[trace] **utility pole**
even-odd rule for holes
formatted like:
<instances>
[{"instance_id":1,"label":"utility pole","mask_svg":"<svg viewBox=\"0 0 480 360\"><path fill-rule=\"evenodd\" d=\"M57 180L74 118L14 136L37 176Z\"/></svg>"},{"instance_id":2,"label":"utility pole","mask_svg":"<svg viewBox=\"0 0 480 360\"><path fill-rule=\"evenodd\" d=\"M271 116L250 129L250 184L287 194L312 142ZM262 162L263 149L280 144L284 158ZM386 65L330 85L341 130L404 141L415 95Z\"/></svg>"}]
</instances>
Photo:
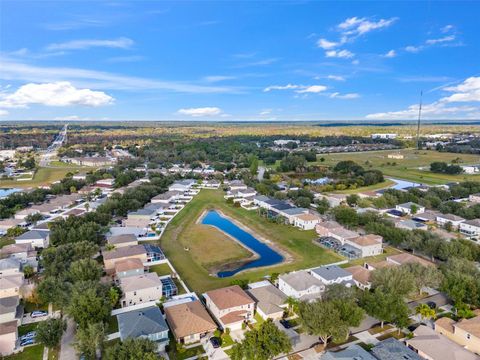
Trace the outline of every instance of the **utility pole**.
<instances>
[{"instance_id":1,"label":"utility pole","mask_svg":"<svg viewBox=\"0 0 480 360\"><path fill-rule=\"evenodd\" d=\"M420 94L420 99L418 116L417 127L416 146L417 150L420 150L420 138L419 140L420 135L420 131L421 115L422 107L423 93L423 89Z\"/></svg>"}]
</instances>

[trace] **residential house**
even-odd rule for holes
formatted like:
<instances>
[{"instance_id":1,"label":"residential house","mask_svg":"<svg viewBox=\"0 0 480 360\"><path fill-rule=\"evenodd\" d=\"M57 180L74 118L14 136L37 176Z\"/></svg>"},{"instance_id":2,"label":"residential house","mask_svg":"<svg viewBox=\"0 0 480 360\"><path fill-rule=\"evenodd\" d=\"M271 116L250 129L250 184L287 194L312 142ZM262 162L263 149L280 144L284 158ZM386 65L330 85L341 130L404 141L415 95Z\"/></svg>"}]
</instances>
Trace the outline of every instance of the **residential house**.
<instances>
[{"instance_id":1,"label":"residential house","mask_svg":"<svg viewBox=\"0 0 480 360\"><path fill-rule=\"evenodd\" d=\"M227 287L209 291L204 294L206 305L210 312L216 319L219 323L222 329L239 330L242 328L242 324L253 319L254 315L255 302L248 294L237 285Z\"/></svg>"},{"instance_id":2,"label":"residential house","mask_svg":"<svg viewBox=\"0 0 480 360\"><path fill-rule=\"evenodd\" d=\"M440 318L435 323L435 330L436 332L445 336L451 340L472 352L480 355L480 316L476 316L469 319L463 319L458 322L447 317Z\"/></svg>"},{"instance_id":3,"label":"residential house","mask_svg":"<svg viewBox=\"0 0 480 360\"><path fill-rule=\"evenodd\" d=\"M408 202L406 203L400 204L395 207L396 210L408 215L412 215L421 214L425 212L425 207L422 206L412 202Z\"/></svg>"},{"instance_id":4,"label":"residential house","mask_svg":"<svg viewBox=\"0 0 480 360\"><path fill-rule=\"evenodd\" d=\"M168 204L173 203L177 200L182 196L184 192L180 191L167 191L167 192L160 194L157 195L151 199L151 203L154 204Z\"/></svg>"},{"instance_id":5,"label":"residential house","mask_svg":"<svg viewBox=\"0 0 480 360\"><path fill-rule=\"evenodd\" d=\"M4 356L9 355L15 350L18 337L18 333L17 329L18 321L12 321L2 324L0 327L0 355Z\"/></svg>"},{"instance_id":6,"label":"residential house","mask_svg":"<svg viewBox=\"0 0 480 360\"><path fill-rule=\"evenodd\" d=\"M11 297L0 298L0 325L8 322L15 321L19 322L22 313L18 311L23 308L19 306L20 301L18 296L9 296Z\"/></svg>"},{"instance_id":7,"label":"residential house","mask_svg":"<svg viewBox=\"0 0 480 360\"><path fill-rule=\"evenodd\" d=\"M0 277L16 275L21 274L21 265L20 261L14 258L6 258L4 259L0 259Z\"/></svg>"},{"instance_id":8,"label":"residential house","mask_svg":"<svg viewBox=\"0 0 480 360\"><path fill-rule=\"evenodd\" d=\"M414 230L428 230L428 226L425 223L412 220L413 219L404 219L406 220L401 220L395 223L395 227L402 229L413 231Z\"/></svg>"},{"instance_id":9,"label":"residential house","mask_svg":"<svg viewBox=\"0 0 480 360\"><path fill-rule=\"evenodd\" d=\"M345 203L346 201L347 195L343 194L333 194L325 195L319 194L318 199L326 199L329 204L330 207L336 207L341 205Z\"/></svg>"},{"instance_id":10,"label":"residential house","mask_svg":"<svg viewBox=\"0 0 480 360\"><path fill-rule=\"evenodd\" d=\"M452 227L452 229L458 229L461 223L465 221L465 219L459 216L452 214L441 214L436 217L436 221L439 226L445 226L449 223Z\"/></svg>"},{"instance_id":11,"label":"residential house","mask_svg":"<svg viewBox=\"0 0 480 360\"><path fill-rule=\"evenodd\" d=\"M74 158L70 158L66 161L73 164L90 167L94 167L109 166L115 164L116 160L114 158L106 157L76 157Z\"/></svg>"},{"instance_id":12,"label":"residential house","mask_svg":"<svg viewBox=\"0 0 480 360\"><path fill-rule=\"evenodd\" d=\"M358 288L362 290L366 290L371 288L371 283L370 279L371 275L371 271L364 267L365 266L355 265L357 266L352 266L344 269L352 275L352 278L355 284Z\"/></svg>"},{"instance_id":13,"label":"residential house","mask_svg":"<svg viewBox=\"0 0 480 360\"><path fill-rule=\"evenodd\" d=\"M283 316L287 303L286 305L287 296L275 286L268 282L262 282L258 283L249 284L248 294L257 302L256 307L257 313L265 320L269 319L280 320ZM254 285L259 283L259 286Z\"/></svg>"},{"instance_id":14,"label":"residential house","mask_svg":"<svg viewBox=\"0 0 480 360\"><path fill-rule=\"evenodd\" d=\"M400 254L388 256L385 261L394 265L400 266L408 263L417 263L424 266L433 266L433 263L419 257L406 253L402 253Z\"/></svg>"},{"instance_id":15,"label":"residential house","mask_svg":"<svg viewBox=\"0 0 480 360\"><path fill-rule=\"evenodd\" d=\"M142 275L144 272L144 266L141 260L137 258L133 258L131 259L127 259L115 262L115 274L118 280L119 279L126 277Z\"/></svg>"},{"instance_id":16,"label":"residential house","mask_svg":"<svg viewBox=\"0 0 480 360\"><path fill-rule=\"evenodd\" d=\"M9 276L5 276L0 278L0 298L5 298L15 296L22 297L22 287L24 283L24 277L22 272L21 274Z\"/></svg>"},{"instance_id":17,"label":"residential house","mask_svg":"<svg viewBox=\"0 0 480 360\"><path fill-rule=\"evenodd\" d=\"M119 327L120 339L123 341L129 338L146 338L156 343L158 352L164 352L166 346L169 342L168 334L169 330L162 314L158 306L152 306L143 308L117 314L117 318Z\"/></svg>"},{"instance_id":18,"label":"residential house","mask_svg":"<svg viewBox=\"0 0 480 360\"><path fill-rule=\"evenodd\" d=\"M345 240L345 245L348 245L356 249L360 252L360 257L374 256L379 255L383 253L383 246L382 248L383 237L378 235L370 234L361 236Z\"/></svg>"},{"instance_id":19,"label":"residential house","mask_svg":"<svg viewBox=\"0 0 480 360\"><path fill-rule=\"evenodd\" d=\"M466 236L473 239L479 239L480 237L480 219L474 219L472 220L467 220L464 222L460 223L460 229L459 227L460 233L461 233Z\"/></svg>"},{"instance_id":20,"label":"residential house","mask_svg":"<svg viewBox=\"0 0 480 360\"><path fill-rule=\"evenodd\" d=\"M415 214L412 219L412 220L420 222L429 223L435 223L436 221L437 216L441 214L440 212L431 210L426 210L426 211L420 214Z\"/></svg>"},{"instance_id":21,"label":"residential house","mask_svg":"<svg viewBox=\"0 0 480 360\"><path fill-rule=\"evenodd\" d=\"M107 273L113 273L115 268L115 264L116 262L128 259L137 258L143 263L147 262L147 253L145 247L142 245L135 245L123 247L109 251L104 252L103 255L104 265Z\"/></svg>"},{"instance_id":22,"label":"residential house","mask_svg":"<svg viewBox=\"0 0 480 360\"><path fill-rule=\"evenodd\" d=\"M15 238L15 244L31 244L35 248L44 248L48 247L49 243L49 232L47 231L30 230Z\"/></svg>"},{"instance_id":23,"label":"residential house","mask_svg":"<svg viewBox=\"0 0 480 360\"><path fill-rule=\"evenodd\" d=\"M402 342L392 337L379 342L370 350L376 359L381 360L424 360L418 354L408 347Z\"/></svg>"},{"instance_id":24,"label":"residential house","mask_svg":"<svg viewBox=\"0 0 480 360\"><path fill-rule=\"evenodd\" d=\"M311 275L320 280L323 284L327 285L338 284L343 284L348 287L352 286L354 284L352 274L336 265L329 265L327 266L322 266L315 268L310 271Z\"/></svg>"},{"instance_id":25,"label":"residential house","mask_svg":"<svg viewBox=\"0 0 480 360\"><path fill-rule=\"evenodd\" d=\"M478 356L470 352L446 337L436 332L432 329L424 325L421 325L413 331L414 337L410 339L406 337L405 341L406 345L417 353L421 358L429 360L479 360Z\"/></svg>"},{"instance_id":26,"label":"residential house","mask_svg":"<svg viewBox=\"0 0 480 360\"><path fill-rule=\"evenodd\" d=\"M134 234L120 234L122 235L118 235L107 237L107 241L109 245L113 245L116 249L117 248L136 245L138 244L138 240L136 235Z\"/></svg>"},{"instance_id":27,"label":"residential house","mask_svg":"<svg viewBox=\"0 0 480 360\"><path fill-rule=\"evenodd\" d=\"M15 219L24 220L29 216L32 215L39 213L38 209L32 208L26 208L16 212L14 216Z\"/></svg>"},{"instance_id":28,"label":"residential house","mask_svg":"<svg viewBox=\"0 0 480 360\"><path fill-rule=\"evenodd\" d=\"M320 360L353 360L351 359L358 360L378 360L360 346L355 344L349 346L346 348L339 351L328 351L319 357Z\"/></svg>"},{"instance_id":29,"label":"residential house","mask_svg":"<svg viewBox=\"0 0 480 360\"><path fill-rule=\"evenodd\" d=\"M247 185L245 185L243 181L239 180L233 180L228 183L229 189L229 191L241 190L245 190L247 189Z\"/></svg>"},{"instance_id":30,"label":"residential house","mask_svg":"<svg viewBox=\"0 0 480 360\"><path fill-rule=\"evenodd\" d=\"M157 274L153 272L154 273L146 273L139 275L137 275L119 278L123 296L120 302L121 302L122 307L125 307L142 303L152 301L159 301L162 297L162 283Z\"/></svg>"},{"instance_id":31,"label":"residential house","mask_svg":"<svg viewBox=\"0 0 480 360\"><path fill-rule=\"evenodd\" d=\"M294 216L294 226L295 226L303 230L313 230L317 224L321 222L321 218L313 214L305 213L297 215Z\"/></svg>"},{"instance_id":32,"label":"residential house","mask_svg":"<svg viewBox=\"0 0 480 360\"><path fill-rule=\"evenodd\" d=\"M0 257L7 257L15 259L19 261L23 265L21 266L30 265L37 272L38 264L37 253L29 242L25 244L13 244L7 245L0 249Z\"/></svg>"},{"instance_id":33,"label":"residential house","mask_svg":"<svg viewBox=\"0 0 480 360\"><path fill-rule=\"evenodd\" d=\"M22 219L8 218L6 219L0 220L0 232L5 233L8 229L13 228L18 226L22 227L26 227L27 225L26 221Z\"/></svg>"},{"instance_id":34,"label":"residential house","mask_svg":"<svg viewBox=\"0 0 480 360\"><path fill-rule=\"evenodd\" d=\"M204 337L214 332L217 328L216 324L200 301L198 300L191 301L170 306L164 304L164 311L166 316L166 320L177 342L188 344L194 343L199 341Z\"/></svg>"},{"instance_id":35,"label":"residential house","mask_svg":"<svg viewBox=\"0 0 480 360\"><path fill-rule=\"evenodd\" d=\"M124 227L131 227L148 228L151 223L157 218L157 210L150 208L143 208L135 211L132 211L127 214L127 218L123 222Z\"/></svg>"},{"instance_id":36,"label":"residential house","mask_svg":"<svg viewBox=\"0 0 480 360\"><path fill-rule=\"evenodd\" d=\"M178 191L183 193L190 190L192 186L196 184L196 180L192 179L185 179L183 180L179 180L175 181L172 185L169 186L169 191Z\"/></svg>"},{"instance_id":37,"label":"residential house","mask_svg":"<svg viewBox=\"0 0 480 360\"><path fill-rule=\"evenodd\" d=\"M317 234L321 237L331 237L337 240L342 244L348 239L358 237L358 233L348 230L338 223L334 221L324 221L317 224L315 228Z\"/></svg>"},{"instance_id":38,"label":"residential house","mask_svg":"<svg viewBox=\"0 0 480 360\"><path fill-rule=\"evenodd\" d=\"M288 296L303 301L307 301L320 298L325 289L324 283L306 271L302 270L285 274L279 276L278 282L278 286L281 291Z\"/></svg>"}]
</instances>

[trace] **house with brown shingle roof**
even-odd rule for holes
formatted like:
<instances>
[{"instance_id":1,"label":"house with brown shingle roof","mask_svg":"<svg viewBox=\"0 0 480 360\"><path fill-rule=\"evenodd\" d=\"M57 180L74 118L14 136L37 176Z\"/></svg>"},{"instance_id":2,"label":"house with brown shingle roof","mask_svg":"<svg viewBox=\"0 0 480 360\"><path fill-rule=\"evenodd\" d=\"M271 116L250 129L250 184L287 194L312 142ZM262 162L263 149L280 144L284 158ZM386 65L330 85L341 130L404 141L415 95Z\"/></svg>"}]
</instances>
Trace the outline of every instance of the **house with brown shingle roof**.
<instances>
[{"instance_id":1,"label":"house with brown shingle roof","mask_svg":"<svg viewBox=\"0 0 480 360\"><path fill-rule=\"evenodd\" d=\"M370 289L371 285L370 279L371 275L371 271L364 267L365 266L355 265L357 266L353 266L346 268L345 269L345 270L352 274L353 280L354 281L356 286L359 288L363 290L368 289Z\"/></svg>"},{"instance_id":2,"label":"house with brown shingle roof","mask_svg":"<svg viewBox=\"0 0 480 360\"><path fill-rule=\"evenodd\" d=\"M151 301L159 301L162 297L162 282L156 273L145 273L141 275L126 277L120 279L120 285L123 295L121 302L122 307L125 307Z\"/></svg>"},{"instance_id":3,"label":"house with brown shingle roof","mask_svg":"<svg viewBox=\"0 0 480 360\"><path fill-rule=\"evenodd\" d=\"M16 320L11 322L3 323L0 327L0 355L4 356L9 355L14 351L18 337L18 333L17 328L18 323Z\"/></svg>"},{"instance_id":4,"label":"house with brown shingle roof","mask_svg":"<svg viewBox=\"0 0 480 360\"><path fill-rule=\"evenodd\" d=\"M199 300L196 300L184 303L164 307L167 322L177 341L186 344L188 344L200 341L201 337L213 332L217 329L217 325Z\"/></svg>"},{"instance_id":5,"label":"house with brown shingle roof","mask_svg":"<svg viewBox=\"0 0 480 360\"><path fill-rule=\"evenodd\" d=\"M108 237L107 240L108 244L115 246L115 248L118 248L128 246L137 245L138 243L137 236L134 234L119 234L121 235L116 235Z\"/></svg>"},{"instance_id":6,"label":"house with brown shingle roof","mask_svg":"<svg viewBox=\"0 0 480 360\"><path fill-rule=\"evenodd\" d=\"M248 294L237 285L227 287L214 290L208 292L203 295L205 299L207 307L219 323L223 329L237 330L241 329L244 322L253 319L254 315L255 302Z\"/></svg>"},{"instance_id":7,"label":"house with brown shingle roof","mask_svg":"<svg viewBox=\"0 0 480 360\"><path fill-rule=\"evenodd\" d=\"M353 238L345 240L345 244L347 244L357 249L361 252L361 257L373 256L382 254L383 252L382 242L383 240L382 236L371 234L360 236Z\"/></svg>"},{"instance_id":8,"label":"house with brown shingle roof","mask_svg":"<svg viewBox=\"0 0 480 360\"><path fill-rule=\"evenodd\" d=\"M120 248L109 251L104 252L103 255L104 264L107 274L112 274L115 269L115 264L116 262L131 258L136 258L140 259L143 263L147 261L147 251L143 245L134 245L132 246L120 247Z\"/></svg>"},{"instance_id":9,"label":"house with brown shingle roof","mask_svg":"<svg viewBox=\"0 0 480 360\"><path fill-rule=\"evenodd\" d=\"M118 280L119 279L131 276L140 275L144 274L144 267L143 263L140 259L136 258L128 259L115 262L115 274Z\"/></svg>"},{"instance_id":10,"label":"house with brown shingle roof","mask_svg":"<svg viewBox=\"0 0 480 360\"><path fill-rule=\"evenodd\" d=\"M452 319L446 317L438 319L435 323L435 331L445 336L456 343L473 352L480 354L480 316L477 316L470 319L463 319L457 322Z\"/></svg>"},{"instance_id":11,"label":"house with brown shingle roof","mask_svg":"<svg viewBox=\"0 0 480 360\"><path fill-rule=\"evenodd\" d=\"M424 266L434 266L434 264L426 260L408 253L402 253L397 255L387 256L386 261L395 265L403 265L409 263L417 263Z\"/></svg>"}]
</instances>

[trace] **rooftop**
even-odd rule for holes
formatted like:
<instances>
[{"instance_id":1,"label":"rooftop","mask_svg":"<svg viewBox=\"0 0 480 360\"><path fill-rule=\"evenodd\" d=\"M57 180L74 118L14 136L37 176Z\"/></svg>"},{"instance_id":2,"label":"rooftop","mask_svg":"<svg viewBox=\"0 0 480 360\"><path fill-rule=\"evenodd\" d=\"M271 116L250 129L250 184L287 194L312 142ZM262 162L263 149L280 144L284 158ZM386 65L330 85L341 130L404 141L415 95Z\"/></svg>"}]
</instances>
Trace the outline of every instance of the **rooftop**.
<instances>
[{"instance_id":1,"label":"rooftop","mask_svg":"<svg viewBox=\"0 0 480 360\"><path fill-rule=\"evenodd\" d=\"M137 275L125 278L120 279L120 284L123 292L127 292L157 287L161 286L162 284L157 274L155 273L145 273L141 275Z\"/></svg>"},{"instance_id":2,"label":"rooftop","mask_svg":"<svg viewBox=\"0 0 480 360\"><path fill-rule=\"evenodd\" d=\"M120 336L122 340L129 338L135 338L168 331L168 327L159 308L156 306L140 309L118 314L117 316L119 328Z\"/></svg>"},{"instance_id":3,"label":"rooftop","mask_svg":"<svg viewBox=\"0 0 480 360\"><path fill-rule=\"evenodd\" d=\"M335 265L330 265L332 266L323 266L310 270L319 276L327 281L335 280L339 278L350 277L351 273L340 267Z\"/></svg>"},{"instance_id":4,"label":"rooftop","mask_svg":"<svg viewBox=\"0 0 480 360\"><path fill-rule=\"evenodd\" d=\"M109 251L104 252L103 255L104 260L116 259L126 257L139 255L146 254L145 246L141 245L130 245L132 246L120 247L120 248Z\"/></svg>"},{"instance_id":5,"label":"rooftop","mask_svg":"<svg viewBox=\"0 0 480 360\"><path fill-rule=\"evenodd\" d=\"M307 290L313 286L324 286L324 284L318 279L313 276L307 272L303 270L294 272L282 275L278 278L285 282L296 290L301 291Z\"/></svg>"},{"instance_id":6,"label":"rooftop","mask_svg":"<svg viewBox=\"0 0 480 360\"><path fill-rule=\"evenodd\" d=\"M398 340L394 338L389 338L378 343L371 351L375 357L379 360L396 360L400 359L405 360L422 360L422 358L415 352Z\"/></svg>"},{"instance_id":7,"label":"rooftop","mask_svg":"<svg viewBox=\"0 0 480 360\"><path fill-rule=\"evenodd\" d=\"M167 307L165 310L166 319L170 327L176 338L182 338L189 335L203 333L215 330L217 326L207 311L199 300L192 301Z\"/></svg>"},{"instance_id":8,"label":"rooftop","mask_svg":"<svg viewBox=\"0 0 480 360\"><path fill-rule=\"evenodd\" d=\"M250 304L254 302L252 298L243 290L237 285L233 285L235 286L231 286L210 291L209 290L206 294L217 307L217 308L221 310L228 309L233 307L245 305Z\"/></svg>"}]
</instances>

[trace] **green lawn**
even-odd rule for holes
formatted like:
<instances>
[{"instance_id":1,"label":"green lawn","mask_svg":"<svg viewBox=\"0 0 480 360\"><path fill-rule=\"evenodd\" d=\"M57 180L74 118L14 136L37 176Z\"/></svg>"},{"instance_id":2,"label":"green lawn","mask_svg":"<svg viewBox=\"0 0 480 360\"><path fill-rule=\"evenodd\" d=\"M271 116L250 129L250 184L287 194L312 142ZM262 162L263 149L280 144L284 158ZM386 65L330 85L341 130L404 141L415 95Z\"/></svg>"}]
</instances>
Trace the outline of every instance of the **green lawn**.
<instances>
[{"instance_id":1,"label":"green lawn","mask_svg":"<svg viewBox=\"0 0 480 360\"><path fill-rule=\"evenodd\" d=\"M159 241L162 249L182 278L192 290L201 293L205 291L229 285L233 279L246 279L252 281L258 280L273 273L279 273L311 267L343 260L339 255L315 245L312 241L316 236L315 231L302 231L291 226L271 223L257 215L256 211L250 211L240 208L236 208L226 203L223 197L223 192L219 190L202 190L168 225L165 232ZM189 240L188 236L197 236L189 230L205 210L214 208L221 211L257 233L264 238L270 240L283 250L288 253L291 259L288 263L284 263L273 267L253 269L236 275L234 277L221 279L211 275L198 259L206 259L211 255L200 246L194 256L191 251L184 250ZM196 239L206 243L210 240L207 238Z\"/></svg>"},{"instance_id":2,"label":"green lawn","mask_svg":"<svg viewBox=\"0 0 480 360\"><path fill-rule=\"evenodd\" d=\"M445 153L429 150L402 149L400 150L388 150L354 153L319 154L318 158L325 158L323 162L318 161L317 165L328 165L332 166L340 161L347 160L353 160L368 169L378 169L382 171L385 176L397 178L415 182L435 185L436 184L442 184L453 181L474 180L480 180L480 175L468 175L464 174L456 175L441 174L431 173L428 169L431 163L437 161L441 161L449 163L459 157L460 161L459 164L474 164L478 163L478 155L465 154ZM405 159L389 159L387 156L394 153L399 153L403 155ZM419 167L425 167L427 170L420 170Z\"/></svg>"},{"instance_id":3,"label":"green lawn","mask_svg":"<svg viewBox=\"0 0 480 360\"><path fill-rule=\"evenodd\" d=\"M48 304L36 304L26 301L24 301L23 304L25 312L26 313L33 312L31 311L39 310L48 311Z\"/></svg>"},{"instance_id":4,"label":"green lawn","mask_svg":"<svg viewBox=\"0 0 480 360\"><path fill-rule=\"evenodd\" d=\"M4 237L0 237L0 249L7 245L15 243L15 239L11 237L3 236Z\"/></svg>"},{"instance_id":5,"label":"green lawn","mask_svg":"<svg viewBox=\"0 0 480 360\"><path fill-rule=\"evenodd\" d=\"M3 359L6 360L41 360L43 357L43 345L35 345L25 348L23 352L9 356L4 357Z\"/></svg>"},{"instance_id":6,"label":"green lawn","mask_svg":"<svg viewBox=\"0 0 480 360\"><path fill-rule=\"evenodd\" d=\"M154 272L157 273L158 276L162 276L169 275L172 273L170 267L169 268L168 264L160 264L158 265L150 266L149 268L150 272Z\"/></svg>"},{"instance_id":7,"label":"green lawn","mask_svg":"<svg viewBox=\"0 0 480 360\"><path fill-rule=\"evenodd\" d=\"M204 348L200 345L196 346L188 349L182 346L178 347L177 349L178 344L174 341L176 340L171 339L169 346L168 355L171 360L184 360L191 357L200 355L204 353Z\"/></svg>"}]
</instances>

